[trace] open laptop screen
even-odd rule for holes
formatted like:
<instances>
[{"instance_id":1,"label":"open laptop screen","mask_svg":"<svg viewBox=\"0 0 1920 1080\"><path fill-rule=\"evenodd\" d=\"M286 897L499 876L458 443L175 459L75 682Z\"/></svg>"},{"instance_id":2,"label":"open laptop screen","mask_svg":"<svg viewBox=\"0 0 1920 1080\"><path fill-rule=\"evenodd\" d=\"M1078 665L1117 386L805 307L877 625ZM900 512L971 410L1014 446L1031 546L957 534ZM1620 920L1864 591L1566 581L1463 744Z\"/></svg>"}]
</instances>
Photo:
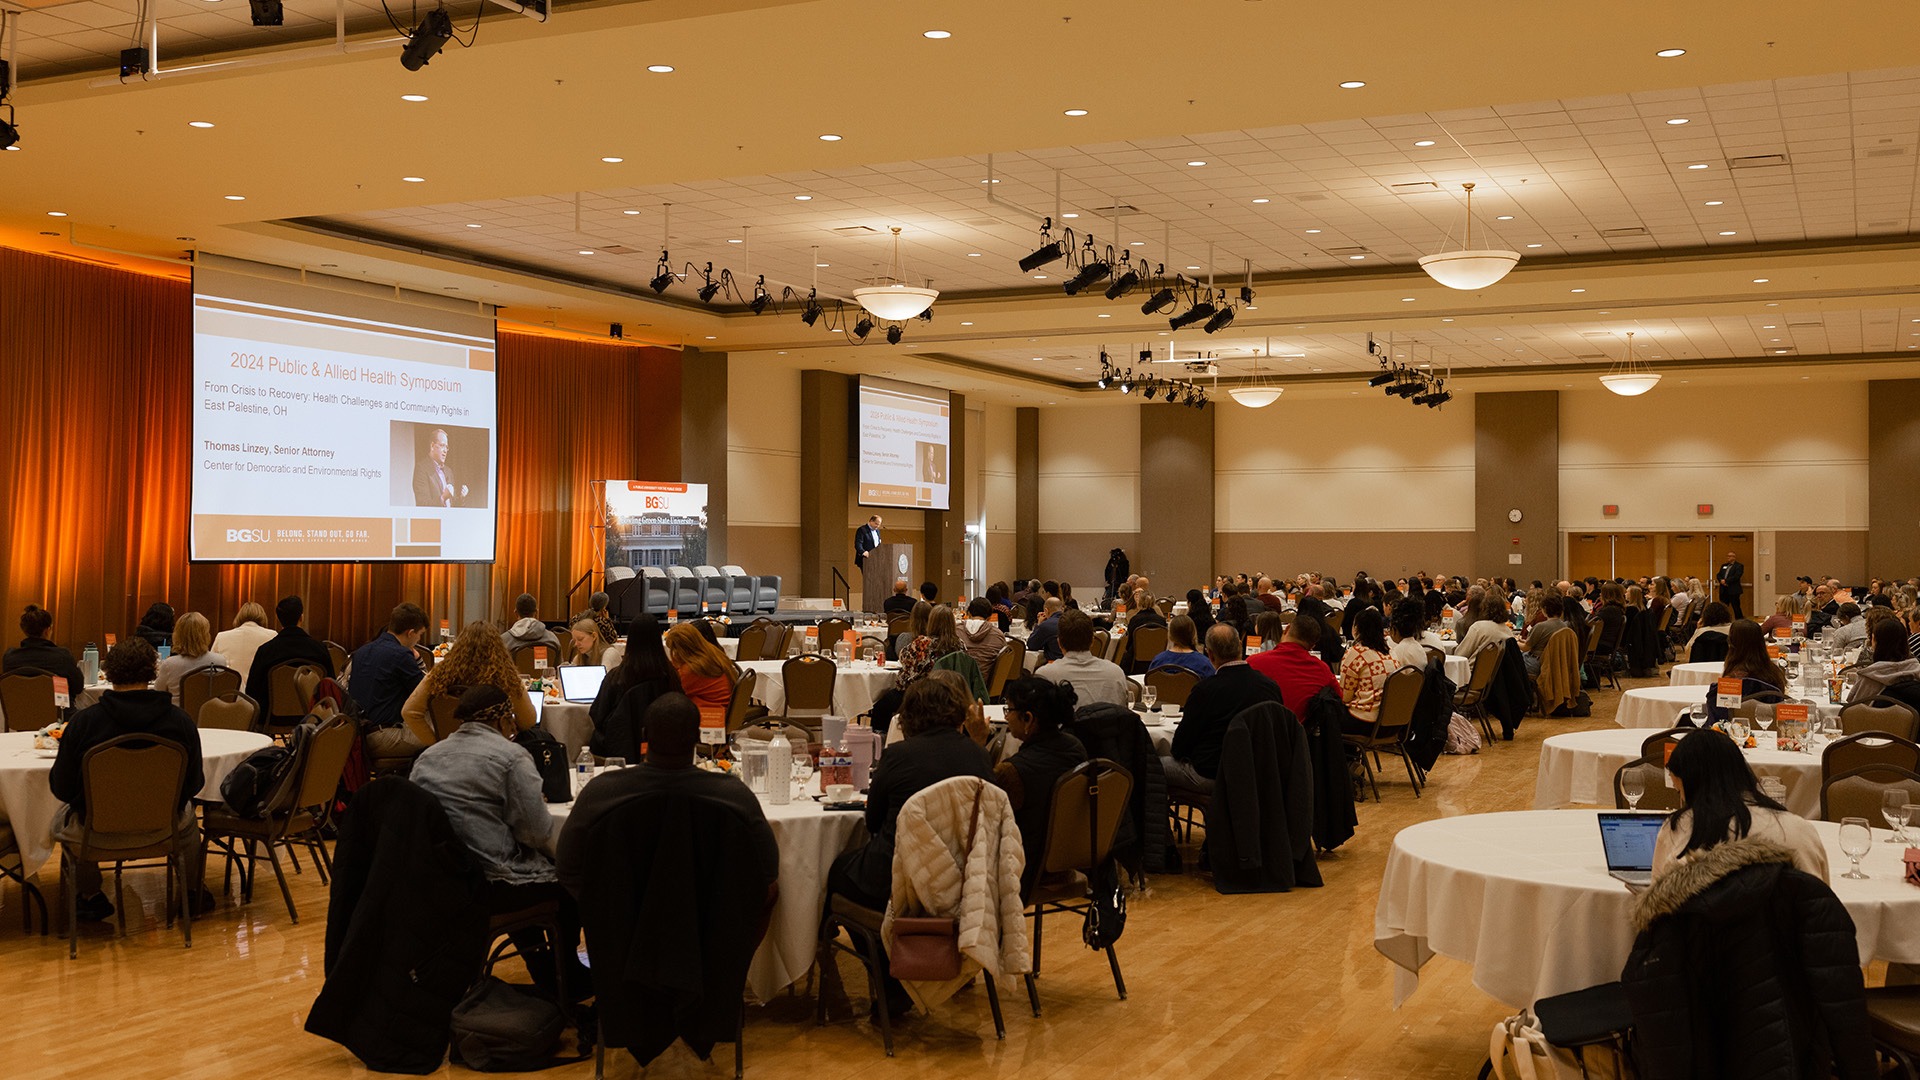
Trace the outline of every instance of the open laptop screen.
<instances>
[{"instance_id":1,"label":"open laptop screen","mask_svg":"<svg viewBox=\"0 0 1920 1080\"><path fill-rule=\"evenodd\" d=\"M1600 831L1609 871L1648 871L1652 868L1657 834L1666 820L1663 814L1613 813L1602 812L1598 816Z\"/></svg>"},{"instance_id":2,"label":"open laptop screen","mask_svg":"<svg viewBox=\"0 0 1920 1080\"><path fill-rule=\"evenodd\" d=\"M607 669L601 666L563 666L558 669L563 700L570 703L589 704L596 699Z\"/></svg>"}]
</instances>

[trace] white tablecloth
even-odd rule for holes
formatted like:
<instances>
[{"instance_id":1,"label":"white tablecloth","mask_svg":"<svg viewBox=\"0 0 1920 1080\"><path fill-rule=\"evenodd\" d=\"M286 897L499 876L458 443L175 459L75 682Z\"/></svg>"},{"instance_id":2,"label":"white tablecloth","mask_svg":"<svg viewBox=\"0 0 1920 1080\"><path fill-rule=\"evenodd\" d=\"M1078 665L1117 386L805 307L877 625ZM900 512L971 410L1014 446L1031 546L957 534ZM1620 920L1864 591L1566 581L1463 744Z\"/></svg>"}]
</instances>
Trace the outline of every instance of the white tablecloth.
<instances>
[{"instance_id":1,"label":"white tablecloth","mask_svg":"<svg viewBox=\"0 0 1920 1080\"><path fill-rule=\"evenodd\" d=\"M827 811L809 796L779 807L759 800L779 848L779 893L766 936L751 961L746 987L758 1000L769 1001L781 990L804 977L814 962L831 863L838 854L864 841L866 834L863 812ZM572 804L548 804L558 830L569 814Z\"/></svg>"},{"instance_id":2,"label":"white tablecloth","mask_svg":"<svg viewBox=\"0 0 1920 1080\"><path fill-rule=\"evenodd\" d=\"M1395 1007L1417 987L1417 970L1436 953L1471 964L1474 985L1508 1006L1530 1005L1537 999L1617 979L1632 945L1631 894L1623 884L1607 876L1594 814L1586 811L1529 811L1448 817L1413 825L1397 834L1387 864L1375 915L1375 948L1396 964ZM1900 850L1879 835L1861 867L1872 879L1852 882L1842 876L1850 861L1838 848L1838 824L1814 822L1827 847L1832 888L1855 922L1859 961L1920 962L1920 890L1904 884Z\"/></svg>"},{"instance_id":3,"label":"white tablecloth","mask_svg":"<svg viewBox=\"0 0 1920 1080\"><path fill-rule=\"evenodd\" d=\"M1623 728L1660 729L1674 726L1676 719L1692 705L1706 703L1707 691L1702 685L1671 685L1633 688L1624 691L1615 716L1615 722Z\"/></svg>"},{"instance_id":4,"label":"white tablecloth","mask_svg":"<svg viewBox=\"0 0 1920 1080\"><path fill-rule=\"evenodd\" d=\"M1580 731L1550 736L1542 745L1533 804L1536 809L1552 809L1575 803L1612 808L1614 804L1612 785L1615 772L1624 764L1639 757L1642 742L1652 733L1646 729ZM1744 751L1748 762L1756 775L1778 777L1787 788L1786 806L1793 813L1811 819L1818 816L1820 775L1819 755L1757 748Z\"/></svg>"},{"instance_id":5,"label":"white tablecloth","mask_svg":"<svg viewBox=\"0 0 1920 1080\"><path fill-rule=\"evenodd\" d=\"M1715 684L1721 675L1724 667L1723 661L1677 664L1670 670L1670 686L1702 686Z\"/></svg>"},{"instance_id":6,"label":"white tablecloth","mask_svg":"<svg viewBox=\"0 0 1920 1080\"><path fill-rule=\"evenodd\" d=\"M33 750L33 732L0 733L0 820L10 821L21 849L23 865L31 872L43 865L53 854L52 821L62 802L54 797L47 783L53 760ZM209 729L200 730L205 784L196 796L210 800L219 800L219 782L248 755L270 744L268 736L251 732Z\"/></svg>"},{"instance_id":7,"label":"white tablecloth","mask_svg":"<svg viewBox=\"0 0 1920 1080\"><path fill-rule=\"evenodd\" d=\"M852 717L869 712L878 696L896 683L899 674L897 663L879 669L865 661L854 664L843 664L838 668L833 692L834 714ZM757 673L754 698L776 715L780 715L785 707L786 701L781 668L783 661L747 661L738 666Z\"/></svg>"}]
</instances>

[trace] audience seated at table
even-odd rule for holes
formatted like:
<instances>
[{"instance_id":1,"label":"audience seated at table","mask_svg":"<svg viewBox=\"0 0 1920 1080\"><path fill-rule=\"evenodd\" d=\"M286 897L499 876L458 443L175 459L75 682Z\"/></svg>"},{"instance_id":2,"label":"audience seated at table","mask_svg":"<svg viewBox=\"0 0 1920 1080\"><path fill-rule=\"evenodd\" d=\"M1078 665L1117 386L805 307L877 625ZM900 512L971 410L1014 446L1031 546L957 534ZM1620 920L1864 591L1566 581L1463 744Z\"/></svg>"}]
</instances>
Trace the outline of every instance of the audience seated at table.
<instances>
[{"instance_id":1,"label":"audience seated at table","mask_svg":"<svg viewBox=\"0 0 1920 1080\"><path fill-rule=\"evenodd\" d=\"M22 613L18 622L24 637L19 646L8 650L0 660L0 676L22 671L36 671L67 679L71 701L76 699L85 683L85 679L71 653L47 637L54 623L51 613L38 605L28 604Z\"/></svg>"},{"instance_id":2,"label":"audience seated at table","mask_svg":"<svg viewBox=\"0 0 1920 1080\"><path fill-rule=\"evenodd\" d=\"M985 597L976 597L969 601L964 618L958 624L956 629L962 650L983 670L990 669L1007 639L999 625L993 605Z\"/></svg>"},{"instance_id":3,"label":"audience seated at table","mask_svg":"<svg viewBox=\"0 0 1920 1080\"><path fill-rule=\"evenodd\" d=\"M1394 668L1408 665L1424 671L1429 660L1423 636L1426 608L1425 600L1410 600L1400 602L1391 612L1389 628L1391 643L1388 656Z\"/></svg>"},{"instance_id":4,"label":"audience seated at table","mask_svg":"<svg viewBox=\"0 0 1920 1080\"><path fill-rule=\"evenodd\" d=\"M530 755L503 734L516 726L515 707L509 695L493 685L475 685L462 693L453 713L461 726L444 740L426 747L413 764L410 780L440 801L455 832L469 848L487 882L486 903L490 914L512 913L552 901L558 903L559 940L557 954L539 930L515 931L511 938L536 985L551 992L558 974L570 999L576 1003L592 996L592 975L578 959L579 917L576 899L560 885L553 858L553 821L543 797L541 776ZM497 647L499 637L482 623L468 627L481 627Z\"/></svg>"},{"instance_id":5,"label":"audience seated at table","mask_svg":"<svg viewBox=\"0 0 1920 1080\"><path fill-rule=\"evenodd\" d=\"M1718 601L1709 601L1704 604L1700 624L1690 637L1686 645L1688 662L1699 663L1724 660L1728 647L1728 635L1732 620L1731 607Z\"/></svg>"},{"instance_id":6,"label":"audience seated at table","mask_svg":"<svg viewBox=\"0 0 1920 1080\"><path fill-rule=\"evenodd\" d=\"M1785 669L1768 656L1765 640L1757 624L1745 619L1731 624L1728 634L1728 647L1721 674L1721 678L1738 678L1742 680L1741 697L1769 691L1784 692L1788 685ZM1709 722L1720 723L1729 718L1730 710L1718 704L1717 682L1703 688Z\"/></svg>"},{"instance_id":7,"label":"audience seated at table","mask_svg":"<svg viewBox=\"0 0 1920 1080\"><path fill-rule=\"evenodd\" d=\"M404 601L392 610L386 630L355 651L350 659L353 673L347 690L361 710L363 739L370 754L387 759L416 753L426 746L406 725L401 709L424 677L415 649L427 631L429 623L425 611L416 604Z\"/></svg>"},{"instance_id":8,"label":"audience seated at table","mask_svg":"<svg viewBox=\"0 0 1920 1080\"><path fill-rule=\"evenodd\" d=\"M1008 682L1004 692L1007 733L1021 742L1017 752L994 766L993 781L1006 791L1022 835L1027 865L1021 882L1024 895L1041 875L1048 838L1054 788L1061 777L1090 758L1086 748L1076 737L1062 729L1073 719L1077 702L1070 684L1054 684L1028 674ZM979 745L986 746L993 732L977 711L970 712L969 733Z\"/></svg>"},{"instance_id":9,"label":"audience seated at table","mask_svg":"<svg viewBox=\"0 0 1920 1080\"><path fill-rule=\"evenodd\" d=\"M1857 649L1866 639L1867 628L1862 618L1860 609L1856 604L1849 602L1839 606L1832 620L1825 629L1823 635L1824 643L1832 654L1844 656Z\"/></svg>"},{"instance_id":10,"label":"audience seated at table","mask_svg":"<svg viewBox=\"0 0 1920 1080\"><path fill-rule=\"evenodd\" d=\"M569 627L569 640L572 647L572 656L566 661L567 666L603 666L607 650L614 644L609 637L604 636L605 629L600 622L590 616L584 616L575 620Z\"/></svg>"},{"instance_id":11,"label":"audience seated at table","mask_svg":"<svg viewBox=\"0 0 1920 1080\"><path fill-rule=\"evenodd\" d=\"M1194 620L1185 615L1178 615L1168 622L1168 647L1150 660L1149 671L1172 667L1191 671L1202 679L1215 674L1215 668L1200 650Z\"/></svg>"},{"instance_id":12,"label":"audience seated at table","mask_svg":"<svg viewBox=\"0 0 1920 1080\"><path fill-rule=\"evenodd\" d=\"M1377 612L1383 610L1376 604L1350 604L1338 613L1329 607L1324 598L1308 595L1302 599L1296 611L1296 623L1302 619L1315 619L1321 624L1316 647L1317 653L1330 669L1337 671L1344 656L1341 624L1351 625L1351 620L1357 617L1359 612L1370 607Z\"/></svg>"},{"instance_id":13,"label":"audience seated at table","mask_svg":"<svg viewBox=\"0 0 1920 1080\"><path fill-rule=\"evenodd\" d=\"M1364 734L1377 717L1383 689L1387 678L1397 666L1389 656L1380 611L1370 607L1360 612L1354 622L1355 638L1353 645L1347 649L1340 668L1340 689L1350 717L1342 726L1347 733Z\"/></svg>"},{"instance_id":14,"label":"audience seated at table","mask_svg":"<svg viewBox=\"0 0 1920 1080\"><path fill-rule=\"evenodd\" d=\"M1262 702L1285 702L1279 685L1249 665L1243 657L1241 637L1229 627L1217 625L1209 632L1204 646L1217 674L1198 682L1189 693L1168 754L1161 758L1169 793L1199 800L1211 795L1220 761L1221 749L1229 724L1243 709Z\"/></svg>"},{"instance_id":15,"label":"audience seated at table","mask_svg":"<svg viewBox=\"0 0 1920 1080\"><path fill-rule=\"evenodd\" d=\"M1509 606L1504 596L1489 592L1480 596L1477 611L1478 618L1460 635L1456 654L1470 659L1488 645L1495 645L1504 649L1505 643L1515 637L1513 630L1508 622Z\"/></svg>"},{"instance_id":16,"label":"audience seated at table","mask_svg":"<svg viewBox=\"0 0 1920 1080\"><path fill-rule=\"evenodd\" d=\"M246 682L246 694L265 709L269 704L270 672L275 665L291 660L307 661L316 665L330 677L338 674L333 667L331 655L323 643L311 637L301 626L304 615L304 603L301 597L291 594L276 605L276 615L282 627L277 635L259 645L255 652Z\"/></svg>"},{"instance_id":17,"label":"audience seated at table","mask_svg":"<svg viewBox=\"0 0 1920 1080\"><path fill-rule=\"evenodd\" d=\"M523 592L515 601L515 611L516 619L500 636L503 646L511 652L518 649L539 646L546 647L549 661L558 666L560 654L558 638L537 616L537 602L535 596Z\"/></svg>"},{"instance_id":18,"label":"audience seated at table","mask_svg":"<svg viewBox=\"0 0 1920 1080\"><path fill-rule=\"evenodd\" d=\"M1564 616L1564 602L1559 595L1544 594L1539 602L1539 610L1542 618L1528 629L1522 648L1523 663L1530 678L1538 678L1542 669L1544 654L1554 634L1569 627Z\"/></svg>"},{"instance_id":19,"label":"audience seated at table","mask_svg":"<svg viewBox=\"0 0 1920 1080\"><path fill-rule=\"evenodd\" d=\"M1186 595L1187 609L1185 613L1195 624L1196 641L1204 641L1204 636L1214 623L1213 610L1207 595L1201 589L1189 589Z\"/></svg>"},{"instance_id":20,"label":"audience seated at table","mask_svg":"<svg viewBox=\"0 0 1920 1080\"><path fill-rule=\"evenodd\" d=\"M1059 616L1058 642L1062 652L1062 657L1039 668L1037 674L1048 681L1073 684L1080 705L1104 703L1126 706L1128 700L1126 675L1117 664L1091 654L1094 630L1091 617L1077 610L1067 610Z\"/></svg>"},{"instance_id":21,"label":"audience seated at table","mask_svg":"<svg viewBox=\"0 0 1920 1080\"><path fill-rule=\"evenodd\" d=\"M1812 823L1792 813L1760 791L1743 754L1726 734L1707 728L1678 741L1666 763L1683 803L1680 809L1669 816L1657 835L1652 873L1656 881L1684 861L1725 841L1750 837L1768 840L1790 851L1795 867L1826 881L1828 873L1826 847Z\"/></svg>"},{"instance_id":22,"label":"audience seated at table","mask_svg":"<svg viewBox=\"0 0 1920 1080\"><path fill-rule=\"evenodd\" d=\"M1339 688L1334 673L1315 651L1323 625L1316 619L1298 618L1287 626L1277 646L1248 658L1247 664L1280 687L1282 703L1297 717L1304 720L1308 701L1323 688Z\"/></svg>"},{"instance_id":23,"label":"audience seated at table","mask_svg":"<svg viewBox=\"0 0 1920 1080\"><path fill-rule=\"evenodd\" d=\"M423 746L432 746L437 740L430 712L430 701L439 694L459 695L475 687L487 686L499 690L511 703L512 728L503 728L503 735L533 728L538 718L519 674L492 624L477 621L467 624L448 651L416 685L402 705L401 716L413 739Z\"/></svg>"},{"instance_id":24,"label":"audience seated at table","mask_svg":"<svg viewBox=\"0 0 1920 1080\"><path fill-rule=\"evenodd\" d=\"M1064 605L1057 596L1045 598L1025 644L1029 653L1039 653L1043 658L1043 663L1059 659L1062 654L1058 641L1059 617L1064 610Z\"/></svg>"},{"instance_id":25,"label":"audience seated at table","mask_svg":"<svg viewBox=\"0 0 1920 1080\"><path fill-rule=\"evenodd\" d=\"M172 637L170 654L158 662L155 689L169 693L174 704L181 704L180 684L186 675L206 667L227 666L225 657L212 649L211 626L203 614L190 611L178 616Z\"/></svg>"},{"instance_id":26,"label":"audience seated at table","mask_svg":"<svg viewBox=\"0 0 1920 1080\"><path fill-rule=\"evenodd\" d=\"M1768 616L1760 625L1764 634L1771 640L1776 629L1791 629L1794 620L1798 618L1804 623L1811 604L1805 595L1798 593L1779 594L1776 600L1774 613Z\"/></svg>"},{"instance_id":27,"label":"audience seated at table","mask_svg":"<svg viewBox=\"0 0 1920 1080\"><path fill-rule=\"evenodd\" d=\"M1169 621L1158 609L1156 597L1145 589L1136 589L1130 596L1126 626L1127 633L1121 639L1118 663L1123 671L1134 672L1136 660L1144 659L1135 655L1136 631L1152 627L1166 627Z\"/></svg>"},{"instance_id":28,"label":"audience seated at table","mask_svg":"<svg viewBox=\"0 0 1920 1080\"><path fill-rule=\"evenodd\" d=\"M1920 679L1920 659L1912 656L1904 625L1898 619L1882 622L1876 627L1872 643L1871 661L1856 669L1856 681L1848 701L1866 701L1878 696L1891 686Z\"/></svg>"},{"instance_id":29,"label":"audience seated at table","mask_svg":"<svg viewBox=\"0 0 1920 1080\"><path fill-rule=\"evenodd\" d=\"M170 647L172 634L176 620L175 609L165 602L155 602L146 610L135 629L134 634L145 640L157 650L163 647Z\"/></svg>"},{"instance_id":30,"label":"audience seated at table","mask_svg":"<svg viewBox=\"0 0 1920 1080\"><path fill-rule=\"evenodd\" d=\"M724 719L738 675L735 666L719 647L702 635L694 623L681 623L668 630L664 636L664 646L680 683L681 692L691 699L704 717Z\"/></svg>"},{"instance_id":31,"label":"audience seated at table","mask_svg":"<svg viewBox=\"0 0 1920 1080\"><path fill-rule=\"evenodd\" d=\"M639 728L652 701L671 693L683 693L679 675L665 649L660 623L654 616L641 614L631 621L625 650L617 667L609 669L588 712L594 728L589 747L597 757L622 757L630 762L638 759L643 733Z\"/></svg>"},{"instance_id":32,"label":"audience seated at table","mask_svg":"<svg viewBox=\"0 0 1920 1080\"><path fill-rule=\"evenodd\" d=\"M568 621L570 630L583 618L590 618L599 625L599 637L608 645L617 641L619 637L614 621L610 613L610 595L603 591L597 591L590 595L588 610L572 615Z\"/></svg>"},{"instance_id":33,"label":"audience seated at table","mask_svg":"<svg viewBox=\"0 0 1920 1080\"><path fill-rule=\"evenodd\" d=\"M257 649L276 635L267 625L267 613L261 605L251 600L241 604L230 628L216 635L212 644L213 650L227 657L227 666L240 674L243 682L249 679Z\"/></svg>"},{"instance_id":34,"label":"audience seated at table","mask_svg":"<svg viewBox=\"0 0 1920 1080\"><path fill-rule=\"evenodd\" d=\"M82 764L88 750L122 735L142 735L175 742L185 750L186 766L180 797L176 839L186 856L187 878L197 897L193 905L196 914L209 911L215 900L202 886L205 859L192 800L205 784L200 735L195 723L164 692L148 688L156 676L158 653L143 637L134 636L115 645L102 660L102 674L111 686L97 703L75 714L66 728L47 778L52 795L63 803L53 819L52 838L58 843L80 843L85 837L86 794ZM100 864L79 861L73 868L79 919L99 922L113 916L115 907L102 893ZM105 837L95 836L94 847L115 846ZM118 846L146 846L153 838L142 836L141 843Z\"/></svg>"},{"instance_id":35,"label":"audience seated at table","mask_svg":"<svg viewBox=\"0 0 1920 1080\"><path fill-rule=\"evenodd\" d=\"M909 594L909 581L905 578L899 578L894 581L892 593L882 604L882 612L888 618L910 614L917 601L915 597Z\"/></svg>"},{"instance_id":36,"label":"audience seated at table","mask_svg":"<svg viewBox=\"0 0 1920 1080\"><path fill-rule=\"evenodd\" d=\"M865 814L868 842L835 857L828 878L829 891L870 909L884 910L891 899L895 829L900 810L913 795L944 780L962 776L992 779L993 771L989 755L963 730L978 708L964 682L955 673L939 671L913 684L907 691L897 717L906 737L886 750L871 772ZM902 986L889 975L885 981L890 1011L901 1016L912 1006Z\"/></svg>"}]
</instances>

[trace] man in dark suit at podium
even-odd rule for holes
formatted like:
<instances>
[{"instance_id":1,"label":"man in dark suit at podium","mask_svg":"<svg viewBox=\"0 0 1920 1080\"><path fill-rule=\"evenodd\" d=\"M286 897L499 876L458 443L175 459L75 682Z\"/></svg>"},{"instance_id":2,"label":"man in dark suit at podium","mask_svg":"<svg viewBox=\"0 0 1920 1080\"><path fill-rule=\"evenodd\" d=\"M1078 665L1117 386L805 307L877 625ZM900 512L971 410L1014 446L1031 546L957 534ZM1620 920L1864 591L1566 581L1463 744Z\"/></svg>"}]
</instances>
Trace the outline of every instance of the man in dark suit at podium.
<instances>
[{"instance_id":1,"label":"man in dark suit at podium","mask_svg":"<svg viewBox=\"0 0 1920 1080\"><path fill-rule=\"evenodd\" d=\"M856 547L855 564L864 572L865 557L881 543L880 533L882 522L880 515L874 515L856 532Z\"/></svg>"},{"instance_id":2,"label":"man in dark suit at podium","mask_svg":"<svg viewBox=\"0 0 1920 1080\"><path fill-rule=\"evenodd\" d=\"M1737 560L1735 553L1728 552L1726 562L1719 568L1717 580L1719 588L1719 598L1721 602L1727 604L1736 620L1744 618L1741 605L1743 589L1744 565Z\"/></svg>"}]
</instances>

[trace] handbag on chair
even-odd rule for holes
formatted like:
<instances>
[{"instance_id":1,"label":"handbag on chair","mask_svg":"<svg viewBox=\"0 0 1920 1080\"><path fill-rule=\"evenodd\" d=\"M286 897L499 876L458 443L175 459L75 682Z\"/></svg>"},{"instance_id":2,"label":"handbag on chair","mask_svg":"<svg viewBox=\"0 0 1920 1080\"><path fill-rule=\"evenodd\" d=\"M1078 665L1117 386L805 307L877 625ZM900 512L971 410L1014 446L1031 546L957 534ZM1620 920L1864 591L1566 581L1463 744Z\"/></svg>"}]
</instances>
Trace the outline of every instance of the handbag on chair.
<instances>
[{"instance_id":1,"label":"handbag on chair","mask_svg":"<svg viewBox=\"0 0 1920 1080\"><path fill-rule=\"evenodd\" d=\"M897 917L892 922L893 939L889 948L889 969L893 977L904 982L939 982L956 978L961 974L962 961L958 943L959 927L957 918L931 916ZM980 792L976 791L970 823L967 850L972 848L980 814Z\"/></svg>"}]
</instances>

